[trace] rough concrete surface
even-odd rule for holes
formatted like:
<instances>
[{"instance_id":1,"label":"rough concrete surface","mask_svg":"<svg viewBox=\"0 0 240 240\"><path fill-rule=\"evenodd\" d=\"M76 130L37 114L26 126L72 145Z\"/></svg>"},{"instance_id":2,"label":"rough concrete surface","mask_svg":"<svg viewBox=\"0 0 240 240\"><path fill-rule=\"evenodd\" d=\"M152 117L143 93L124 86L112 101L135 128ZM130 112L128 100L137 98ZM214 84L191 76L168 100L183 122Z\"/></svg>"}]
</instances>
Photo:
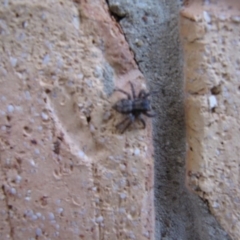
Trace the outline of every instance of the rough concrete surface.
<instances>
[{"instance_id":1,"label":"rough concrete surface","mask_svg":"<svg viewBox=\"0 0 240 240\"><path fill-rule=\"evenodd\" d=\"M112 104L124 95L117 93L112 94L115 86L124 88L129 91L128 80L133 80L137 90L146 88L142 74L137 68L128 45L115 22L110 17L106 2L102 1L54 1L50 0L40 1L24 0L26 1L1 1L0 14L0 49L1 53L0 80L1 109L0 114L1 179L0 210L1 221L0 239L135 239L154 239L153 177L152 136L150 120L145 131L137 123L123 135L117 132L115 126L124 117L112 110Z\"/></svg>"},{"instance_id":2,"label":"rough concrete surface","mask_svg":"<svg viewBox=\"0 0 240 240\"><path fill-rule=\"evenodd\" d=\"M240 2L232 0L228 1L211 1L207 4L202 4L198 1L194 1L185 8L182 12L182 34L184 46L185 60L186 65L185 70L187 99L186 97L186 118L188 147L187 162L187 174L189 186L193 190L203 199L208 202L208 206L217 219L227 232L231 235L232 239L240 239L240 180L239 128L240 124L239 111L240 107L239 100L239 90L240 60L239 56L240 48Z\"/></svg>"}]
</instances>

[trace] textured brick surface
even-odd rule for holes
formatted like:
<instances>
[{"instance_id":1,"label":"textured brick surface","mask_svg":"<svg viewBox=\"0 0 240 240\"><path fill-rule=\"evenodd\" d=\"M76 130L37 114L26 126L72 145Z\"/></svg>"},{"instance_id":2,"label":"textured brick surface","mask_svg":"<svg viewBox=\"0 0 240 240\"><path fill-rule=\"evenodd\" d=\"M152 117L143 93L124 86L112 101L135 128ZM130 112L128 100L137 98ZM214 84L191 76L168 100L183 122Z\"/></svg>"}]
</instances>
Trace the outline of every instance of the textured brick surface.
<instances>
[{"instance_id":1,"label":"textured brick surface","mask_svg":"<svg viewBox=\"0 0 240 240\"><path fill-rule=\"evenodd\" d=\"M240 51L240 3L237 1L215 1L204 5L196 0L182 11L182 34L184 46L186 90L187 94L186 103L186 111L188 151L187 166L188 182L191 188L203 198L207 201L211 211L216 217L221 224L231 235L233 239L240 239L240 195L239 186L240 156L239 152L240 130L240 122L239 113L240 109L239 94L239 84L240 60L238 52Z\"/></svg>"}]
</instances>

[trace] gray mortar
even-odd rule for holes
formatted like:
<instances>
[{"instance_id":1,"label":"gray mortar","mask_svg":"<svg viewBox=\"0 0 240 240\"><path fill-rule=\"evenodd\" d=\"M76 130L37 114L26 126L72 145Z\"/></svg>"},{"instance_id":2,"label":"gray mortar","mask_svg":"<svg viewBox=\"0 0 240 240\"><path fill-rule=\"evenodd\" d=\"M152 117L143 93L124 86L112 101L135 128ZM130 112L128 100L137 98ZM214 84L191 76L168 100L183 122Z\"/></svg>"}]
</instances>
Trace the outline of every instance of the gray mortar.
<instances>
[{"instance_id":1,"label":"gray mortar","mask_svg":"<svg viewBox=\"0 0 240 240\"><path fill-rule=\"evenodd\" d=\"M230 237L224 232L215 219L210 213L207 206L198 196L194 195L187 190L185 184L185 145L186 141L185 136L184 109L183 74L183 60L180 45L178 23L179 9L181 1L171 0L166 1L152 0L109 0L108 3L110 11L120 23L130 47L134 53L136 61L141 71L148 81L149 88L154 90L158 89L159 93L153 100L153 107L158 114L154 121L155 173L155 200L156 226L155 239L186 240L219 240L230 239Z\"/></svg>"}]
</instances>

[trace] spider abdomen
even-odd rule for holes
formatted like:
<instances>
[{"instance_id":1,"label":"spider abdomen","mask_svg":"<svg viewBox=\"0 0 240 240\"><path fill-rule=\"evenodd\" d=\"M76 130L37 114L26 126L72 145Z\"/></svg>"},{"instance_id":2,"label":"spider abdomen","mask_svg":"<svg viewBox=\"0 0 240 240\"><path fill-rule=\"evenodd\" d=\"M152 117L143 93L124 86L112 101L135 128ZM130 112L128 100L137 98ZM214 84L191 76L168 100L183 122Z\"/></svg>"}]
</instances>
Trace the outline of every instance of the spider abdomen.
<instances>
[{"instance_id":1,"label":"spider abdomen","mask_svg":"<svg viewBox=\"0 0 240 240\"><path fill-rule=\"evenodd\" d=\"M143 112L151 110L150 101L147 99L135 99L134 101L133 99L132 106L132 111L145 111Z\"/></svg>"},{"instance_id":2,"label":"spider abdomen","mask_svg":"<svg viewBox=\"0 0 240 240\"><path fill-rule=\"evenodd\" d=\"M132 100L126 99L120 99L113 107L114 109L119 112L125 114L139 112L143 112L151 110L150 101L146 99L136 99Z\"/></svg>"},{"instance_id":3,"label":"spider abdomen","mask_svg":"<svg viewBox=\"0 0 240 240\"><path fill-rule=\"evenodd\" d=\"M121 99L123 100L119 100L113 107L115 110L119 112L124 114L131 113L133 109L132 101L127 99Z\"/></svg>"}]
</instances>

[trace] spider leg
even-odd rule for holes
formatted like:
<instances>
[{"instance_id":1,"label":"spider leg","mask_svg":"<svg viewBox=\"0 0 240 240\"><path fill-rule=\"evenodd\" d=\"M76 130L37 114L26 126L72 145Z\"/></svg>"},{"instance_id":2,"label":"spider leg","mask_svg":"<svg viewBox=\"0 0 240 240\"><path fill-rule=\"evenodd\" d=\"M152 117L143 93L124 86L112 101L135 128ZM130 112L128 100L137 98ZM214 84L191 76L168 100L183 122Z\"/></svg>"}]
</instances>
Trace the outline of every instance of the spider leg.
<instances>
[{"instance_id":1,"label":"spider leg","mask_svg":"<svg viewBox=\"0 0 240 240\"><path fill-rule=\"evenodd\" d=\"M127 128L133 123L135 119L134 115L130 114L129 115L128 117L129 121L126 125L121 132L122 133L124 133Z\"/></svg>"},{"instance_id":2,"label":"spider leg","mask_svg":"<svg viewBox=\"0 0 240 240\"><path fill-rule=\"evenodd\" d=\"M134 100L136 97L136 95L134 87L132 82L130 80L129 83L131 87L132 95Z\"/></svg>"},{"instance_id":3,"label":"spider leg","mask_svg":"<svg viewBox=\"0 0 240 240\"><path fill-rule=\"evenodd\" d=\"M117 127L115 128L119 129L121 125L123 125L128 119L129 121L129 117L127 117L125 118L115 126Z\"/></svg>"},{"instance_id":4,"label":"spider leg","mask_svg":"<svg viewBox=\"0 0 240 240\"><path fill-rule=\"evenodd\" d=\"M147 93L145 90L141 90L139 93L138 97L141 98L146 98L150 96L151 95L157 94L159 92L157 91L152 91Z\"/></svg>"},{"instance_id":5,"label":"spider leg","mask_svg":"<svg viewBox=\"0 0 240 240\"><path fill-rule=\"evenodd\" d=\"M146 94L147 94L145 90L141 90L138 95L138 98L145 98Z\"/></svg>"},{"instance_id":6,"label":"spider leg","mask_svg":"<svg viewBox=\"0 0 240 240\"><path fill-rule=\"evenodd\" d=\"M155 117L156 115L156 113L146 112L142 112L143 114L149 117Z\"/></svg>"},{"instance_id":7,"label":"spider leg","mask_svg":"<svg viewBox=\"0 0 240 240\"><path fill-rule=\"evenodd\" d=\"M143 118L141 117L143 116L139 116L139 120L140 120L143 126L143 130L144 128L145 130L146 124Z\"/></svg>"},{"instance_id":8,"label":"spider leg","mask_svg":"<svg viewBox=\"0 0 240 240\"><path fill-rule=\"evenodd\" d=\"M127 95L128 99L131 99L132 98L130 94L123 90L118 88L115 88L114 91L118 91L126 95Z\"/></svg>"},{"instance_id":9,"label":"spider leg","mask_svg":"<svg viewBox=\"0 0 240 240\"><path fill-rule=\"evenodd\" d=\"M123 121L116 125L118 126L116 126L120 131L121 134L124 133L127 128L133 123L135 119L134 115L130 114L129 113L128 117L126 117ZM128 120L127 124L121 129L119 129L119 127L124 124L127 120Z\"/></svg>"}]
</instances>

